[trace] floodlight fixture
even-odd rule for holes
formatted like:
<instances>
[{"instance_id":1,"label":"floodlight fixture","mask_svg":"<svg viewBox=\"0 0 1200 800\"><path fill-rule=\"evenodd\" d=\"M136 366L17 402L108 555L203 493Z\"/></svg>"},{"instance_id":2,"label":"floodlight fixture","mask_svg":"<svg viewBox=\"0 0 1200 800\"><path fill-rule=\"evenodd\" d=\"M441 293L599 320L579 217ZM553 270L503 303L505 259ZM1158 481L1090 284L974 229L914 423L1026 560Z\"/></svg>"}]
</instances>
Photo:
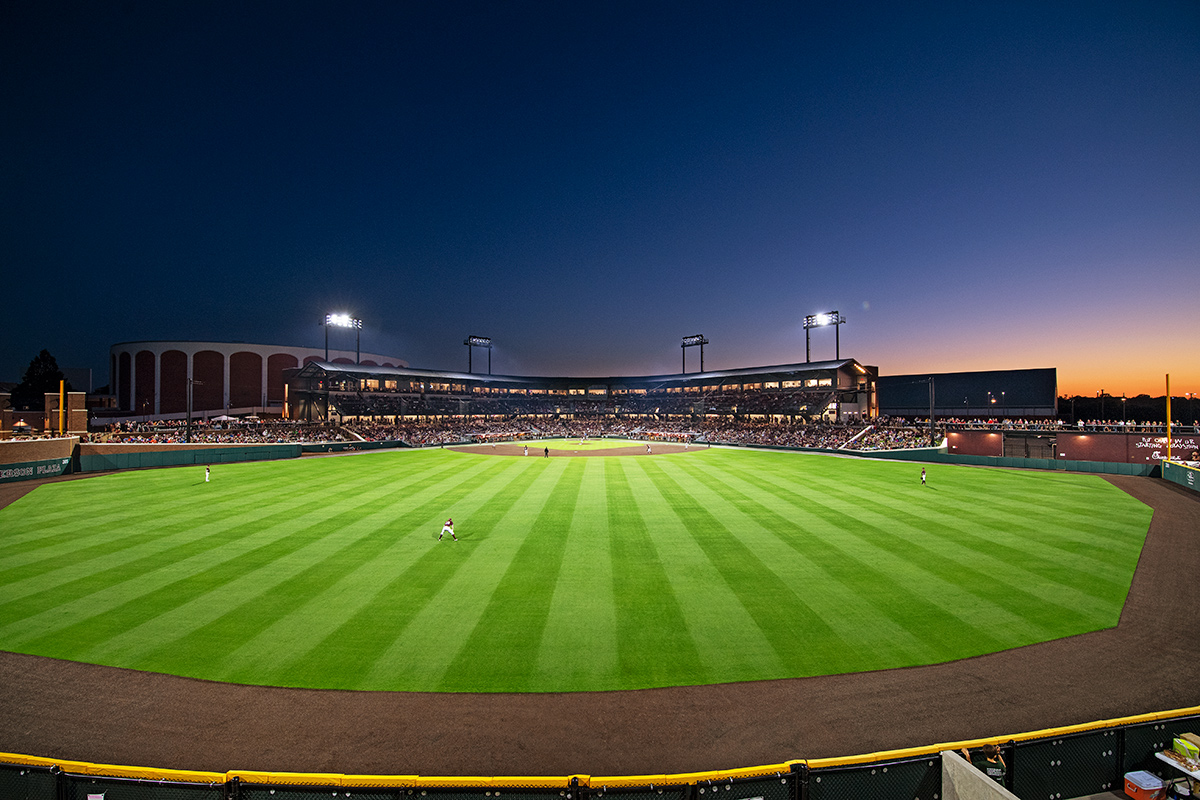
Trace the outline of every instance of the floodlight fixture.
<instances>
[{"instance_id":1,"label":"floodlight fixture","mask_svg":"<svg viewBox=\"0 0 1200 800\"><path fill-rule=\"evenodd\" d=\"M362 329L362 322L360 319L352 318L349 314L341 313L331 313L326 315L326 325L337 327Z\"/></svg>"},{"instance_id":2,"label":"floodlight fixture","mask_svg":"<svg viewBox=\"0 0 1200 800\"><path fill-rule=\"evenodd\" d=\"M836 311L805 315L803 325L806 335L806 363L811 361L810 348L809 330L816 327L835 326L835 358L840 360L840 333L837 327L846 322L846 318Z\"/></svg>"},{"instance_id":3,"label":"floodlight fixture","mask_svg":"<svg viewBox=\"0 0 1200 800\"><path fill-rule=\"evenodd\" d=\"M681 352L683 356L683 364L681 374L686 374L686 348L696 346L700 346L700 366L699 370L702 374L704 370L703 355L703 349L704 345L709 343L709 340L701 334L682 337Z\"/></svg>"},{"instance_id":4,"label":"floodlight fixture","mask_svg":"<svg viewBox=\"0 0 1200 800\"><path fill-rule=\"evenodd\" d=\"M472 335L467 337L463 343L468 349L468 374L472 372L472 356L474 347L480 347L488 350L488 374L491 375L491 361L492 341L490 337L476 336Z\"/></svg>"},{"instance_id":5,"label":"floodlight fixture","mask_svg":"<svg viewBox=\"0 0 1200 800\"><path fill-rule=\"evenodd\" d=\"M324 320L325 336L325 361L329 362L328 332L330 327L350 328L356 330L356 365L360 360L360 341L362 325L362 320L345 313L327 313Z\"/></svg>"}]
</instances>

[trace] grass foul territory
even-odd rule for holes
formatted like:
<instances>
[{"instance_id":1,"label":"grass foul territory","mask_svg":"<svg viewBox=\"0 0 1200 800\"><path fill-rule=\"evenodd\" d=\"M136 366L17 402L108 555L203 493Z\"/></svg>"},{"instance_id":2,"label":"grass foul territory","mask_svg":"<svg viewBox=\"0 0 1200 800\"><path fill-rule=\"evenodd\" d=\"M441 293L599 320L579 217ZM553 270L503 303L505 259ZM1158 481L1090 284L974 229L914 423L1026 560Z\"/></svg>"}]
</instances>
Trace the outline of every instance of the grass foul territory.
<instances>
[{"instance_id":1,"label":"grass foul territory","mask_svg":"<svg viewBox=\"0 0 1200 800\"><path fill-rule=\"evenodd\" d=\"M712 449L661 455L537 458L490 455L426 449L214 467L208 484L201 467L132 472L45 485L0 511L0 650L237 683L365 690L523 692L612 690L813 676L944 662L1117 625L1152 511L1095 476L927 465L928 485L920 483L921 465L790 453ZM449 516L460 541L436 538Z\"/></svg>"}]
</instances>

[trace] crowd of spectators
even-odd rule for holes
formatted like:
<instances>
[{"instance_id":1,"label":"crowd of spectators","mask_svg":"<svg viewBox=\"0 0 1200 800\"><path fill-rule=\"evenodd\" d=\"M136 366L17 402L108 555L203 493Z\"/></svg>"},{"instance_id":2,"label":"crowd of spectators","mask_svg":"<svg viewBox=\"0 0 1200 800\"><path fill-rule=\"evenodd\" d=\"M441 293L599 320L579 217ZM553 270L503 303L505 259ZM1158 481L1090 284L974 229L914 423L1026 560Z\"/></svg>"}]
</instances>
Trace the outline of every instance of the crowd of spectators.
<instances>
[{"instance_id":1,"label":"crowd of spectators","mask_svg":"<svg viewBox=\"0 0 1200 800\"><path fill-rule=\"evenodd\" d=\"M884 420L875 424L814 424L718 417L663 419L648 417L565 418L521 417L498 419L459 417L392 424L360 421L346 424L347 430L367 441L400 441L412 446L528 440L548 437L579 438L622 437L641 440L803 448L881 450L928 446L928 427L917 427L902 421ZM936 434L939 443L946 433L939 427Z\"/></svg>"},{"instance_id":2,"label":"crowd of spectators","mask_svg":"<svg viewBox=\"0 0 1200 800\"><path fill-rule=\"evenodd\" d=\"M199 443L203 444L218 443L262 444L336 442L344 441L350 438L337 427L330 425L278 420L267 421L255 420L210 421L194 419L189 436L186 422L178 420L158 420L139 422L126 422L112 426L104 440L110 443L163 444Z\"/></svg>"},{"instance_id":3,"label":"crowd of spectators","mask_svg":"<svg viewBox=\"0 0 1200 800\"><path fill-rule=\"evenodd\" d=\"M1056 418L997 418L981 419L939 418L938 422L947 425L950 429L967 430L1017 430L1055 432L1059 431L1139 433L1166 435L1166 426L1164 422L1152 422L1128 420L1078 420L1072 423ZM1200 421L1188 422L1177 420L1172 423L1172 431L1182 432L1200 433Z\"/></svg>"}]
</instances>

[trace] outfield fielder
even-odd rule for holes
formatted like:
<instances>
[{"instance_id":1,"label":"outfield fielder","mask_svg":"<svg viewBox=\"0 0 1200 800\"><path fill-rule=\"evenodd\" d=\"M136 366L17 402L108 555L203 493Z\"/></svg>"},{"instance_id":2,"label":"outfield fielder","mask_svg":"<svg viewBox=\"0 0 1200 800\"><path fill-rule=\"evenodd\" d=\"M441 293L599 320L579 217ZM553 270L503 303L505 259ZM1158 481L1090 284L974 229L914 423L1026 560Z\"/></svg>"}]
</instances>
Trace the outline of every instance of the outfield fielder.
<instances>
[{"instance_id":1,"label":"outfield fielder","mask_svg":"<svg viewBox=\"0 0 1200 800\"><path fill-rule=\"evenodd\" d=\"M444 524L437 540L441 541L445 533L449 532L453 540L457 541L453 528L453 522L452 518L449 518Z\"/></svg>"}]
</instances>

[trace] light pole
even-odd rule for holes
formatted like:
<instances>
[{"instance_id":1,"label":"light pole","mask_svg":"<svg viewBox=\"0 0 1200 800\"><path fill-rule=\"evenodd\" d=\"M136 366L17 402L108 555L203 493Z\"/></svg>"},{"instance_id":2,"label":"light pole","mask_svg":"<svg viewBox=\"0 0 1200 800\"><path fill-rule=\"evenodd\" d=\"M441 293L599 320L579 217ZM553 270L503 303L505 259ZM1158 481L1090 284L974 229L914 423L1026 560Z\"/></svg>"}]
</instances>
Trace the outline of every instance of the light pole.
<instances>
[{"instance_id":1,"label":"light pole","mask_svg":"<svg viewBox=\"0 0 1200 800\"><path fill-rule=\"evenodd\" d=\"M190 444L190 439L192 426L193 390L193 385L203 385L203 382L192 378L187 378L187 421L185 435L185 442Z\"/></svg>"},{"instance_id":2,"label":"light pole","mask_svg":"<svg viewBox=\"0 0 1200 800\"><path fill-rule=\"evenodd\" d=\"M360 337L363 320L351 317L348 313L327 313L325 319L325 361L329 362L329 327L353 328L356 332L356 365L360 360Z\"/></svg>"},{"instance_id":3,"label":"light pole","mask_svg":"<svg viewBox=\"0 0 1200 800\"><path fill-rule=\"evenodd\" d=\"M803 325L806 335L806 363L811 362L810 353L810 328L833 325L835 329L835 359L840 360L840 337L838 326L845 323L846 319L837 310L832 312L808 315L804 319Z\"/></svg>"},{"instance_id":4,"label":"light pole","mask_svg":"<svg viewBox=\"0 0 1200 800\"><path fill-rule=\"evenodd\" d=\"M469 336L464 340L463 344L468 347L468 373L472 373L472 355L474 346L484 348L488 351L488 374L491 375L491 359L492 341L490 337L474 336Z\"/></svg>"},{"instance_id":5,"label":"light pole","mask_svg":"<svg viewBox=\"0 0 1200 800\"><path fill-rule=\"evenodd\" d=\"M681 369L681 374L686 373L686 348L693 346L700 346L700 368L699 370L702 374L704 370L704 345L710 342L702 334L683 337L681 345L681 353L683 356L683 363Z\"/></svg>"}]
</instances>

